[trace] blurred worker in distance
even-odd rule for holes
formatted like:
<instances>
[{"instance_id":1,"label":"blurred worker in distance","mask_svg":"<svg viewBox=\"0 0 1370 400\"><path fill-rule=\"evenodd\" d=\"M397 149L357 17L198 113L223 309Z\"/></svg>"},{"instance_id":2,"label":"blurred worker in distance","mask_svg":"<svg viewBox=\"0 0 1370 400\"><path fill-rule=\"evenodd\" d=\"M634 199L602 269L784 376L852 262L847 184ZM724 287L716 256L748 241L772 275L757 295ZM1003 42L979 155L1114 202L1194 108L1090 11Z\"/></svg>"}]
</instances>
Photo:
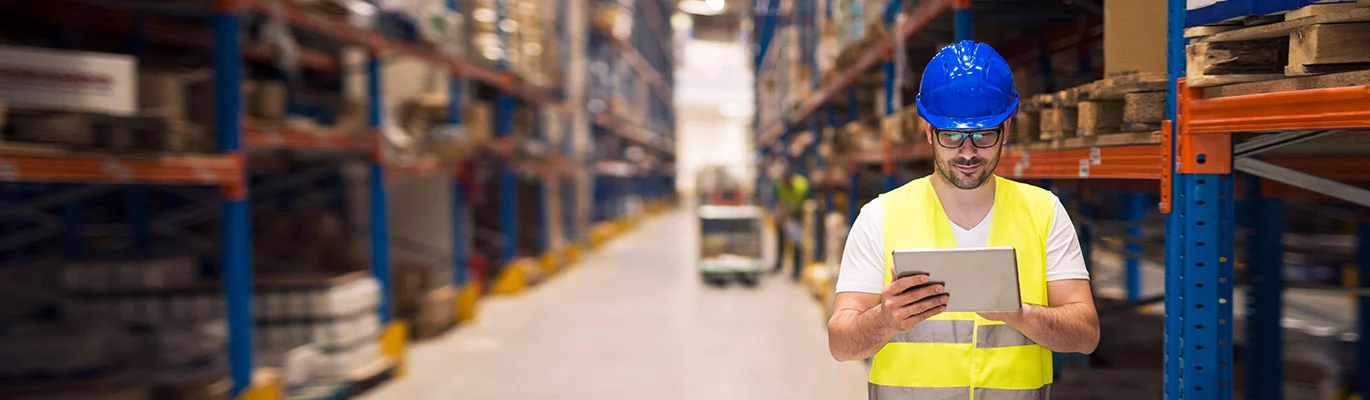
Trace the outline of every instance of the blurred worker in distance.
<instances>
[{"instance_id":1,"label":"blurred worker in distance","mask_svg":"<svg viewBox=\"0 0 1370 400\"><path fill-rule=\"evenodd\" d=\"M916 102L934 157L935 173L883 194L863 207L848 236L836 288L835 311L828 324L831 354L840 362L874 357L869 379L869 397L875 399L1049 399L1053 376L1052 352L1092 353L1099 341L1098 319L1080 247L1068 215L1057 196L1046 190L993 175L1019 98L1008 64L987 44L964 41L942 48L925 68ZM971 293L945 293L942 284L930 284L927 275L892 280L892 252L898 248L1013 246L1016 250L1023 306L1017 313L944 313L948 299Z\"/></svg>"},{"instance_id":2,"label":"blurred worker in distance","mask_svg":"<svg viewBox=\"0 0 1370 400\"><path fill-rule=\"evenodd\" d=\"M776 256L774 272L782 272L784 263L784 243L787 237L786 229L793 230L802 224L803 206L809 195L809 181L802 175L794 172L788 164L782 162L779 167L780 171L774 182L774 189L778 207L774 211L777 237ZM797 259L793 261L795 266L792 276L795 281L801 280L802 269ZM800 251L796 250L793 254L797 257ZM787 235L793 237L798 235Z\"/></svg>"}]
</instances>

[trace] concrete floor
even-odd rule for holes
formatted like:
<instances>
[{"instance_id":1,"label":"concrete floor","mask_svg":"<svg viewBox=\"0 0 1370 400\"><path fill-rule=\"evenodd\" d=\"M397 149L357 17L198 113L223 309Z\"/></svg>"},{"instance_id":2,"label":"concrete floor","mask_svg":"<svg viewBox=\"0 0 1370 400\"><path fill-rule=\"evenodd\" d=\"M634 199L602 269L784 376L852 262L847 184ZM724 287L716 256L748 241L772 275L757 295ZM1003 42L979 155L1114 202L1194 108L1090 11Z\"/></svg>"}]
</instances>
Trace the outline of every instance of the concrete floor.
<instances>
[{"instance_id":1,"label":"concrete floor","mask_svg":"<svg viewBox=\"0 0 1370 400\"><path fill-rule=\"evenodd\" d=\"M867 366L863 363L836 363L828 355L824 322L819 308L800 285L789 280L788 273L767 277L755 289L736 286L714 288L703 285L693 265L697 240L692 214L676 211L648 221L589 256L571 270L519 296L488 299L482 304L478 321L411 348L408 375L369 392L366 399L865 399Z\"/></svg>"}]
</instances>

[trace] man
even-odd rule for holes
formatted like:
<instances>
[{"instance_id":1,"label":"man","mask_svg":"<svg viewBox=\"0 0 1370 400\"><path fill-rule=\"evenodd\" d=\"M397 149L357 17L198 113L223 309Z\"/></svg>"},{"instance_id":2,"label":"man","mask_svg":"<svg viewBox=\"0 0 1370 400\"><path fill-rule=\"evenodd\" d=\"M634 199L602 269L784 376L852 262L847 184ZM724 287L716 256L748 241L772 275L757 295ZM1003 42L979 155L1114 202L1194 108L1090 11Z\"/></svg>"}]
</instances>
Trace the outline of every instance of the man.
<instances>
[{"instance_id":1,"label":"man","mask_svg":"<svg viewBox=\"0 0 1370 400\"><path fill-rule=\"evenodd\" d=\"M809 182L803 175L796 173L786 164L782 164L780 174L775 183L774 187L778 208L774 213L776 217L776 234L778 239L774 272L780 272L783 268L783 253L787 224L794 223L802 223L803 211L803 206L809 195ZM801 280L802 267L799 258L801 251L795 244L794 259L795 267L792 276L795 281Z\"/></svg>"},{"instance_id":2,"label":"man","mask_svg":"<svg viewBox=\"0 0 1370 400\"><path fill-rule=\"evenodd\" d=\"M1049 399L1053 373L1051 352L1092 353L1099 340L1098 320L1079 244L1069 218L1059 199L1046 190L993 175L1018 101L1010 68L999 54L986 44L964 41L942 48L925 69L916 103L934 156L935 172L880 196L863 207L848 236L836 290L835 311L829 322L830 352L840 362L874 357L869 379L870 399ZM943 247L980 247L1009 245L1016 249L1023 305L1019 311L1004 313L943 313L947 299L971 293L943 293L943 285L927 285L927 275L891 280L891 252L897 249Z\"/></svg>"}]
</instances>

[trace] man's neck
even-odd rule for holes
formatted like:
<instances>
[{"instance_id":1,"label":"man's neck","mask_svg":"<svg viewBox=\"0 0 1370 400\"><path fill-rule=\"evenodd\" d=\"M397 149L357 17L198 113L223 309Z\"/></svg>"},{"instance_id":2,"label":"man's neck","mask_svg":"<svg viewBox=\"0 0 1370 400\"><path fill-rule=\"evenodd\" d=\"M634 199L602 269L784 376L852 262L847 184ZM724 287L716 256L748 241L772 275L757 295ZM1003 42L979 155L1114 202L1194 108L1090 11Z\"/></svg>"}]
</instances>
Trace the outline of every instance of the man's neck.
<instances>
[{"instance_id":1,"label":"man's neck","mask_svg":"<svg viewBox=\"0 0 1370 400\"><path fill-rule=\"evenodd\" d=\"M994 175L990 175L986 182L979 187L972 189L962 189L955 186L940 174L935 174L932 183L936 194L943 205L944 209L951 208L966 212L974 210L988 210L993 204L997 180Z\"/></svg>"}]
</instances>

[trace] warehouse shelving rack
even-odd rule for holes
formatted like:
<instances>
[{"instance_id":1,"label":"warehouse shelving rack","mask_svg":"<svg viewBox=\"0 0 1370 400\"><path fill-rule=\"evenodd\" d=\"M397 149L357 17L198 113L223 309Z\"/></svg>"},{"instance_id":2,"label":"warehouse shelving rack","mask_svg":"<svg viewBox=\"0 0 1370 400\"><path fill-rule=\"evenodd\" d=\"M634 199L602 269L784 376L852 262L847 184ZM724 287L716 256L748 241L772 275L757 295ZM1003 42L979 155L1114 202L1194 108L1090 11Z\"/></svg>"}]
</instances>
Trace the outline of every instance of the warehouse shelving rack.
<instances>
[{"instance_id":1,"label":"warehouse shelving rack","mask_svg":"<svg viewBox=\"0 0 1370 400\"><path fill-rule=\"evenodd\" d=\"M265 61L274 57L269 49L241 45L241 13L283 14L291 26L365 48L369 55L366 65L368 99L381 99L381 60L390 57L421 59L450 69L449 123L461 125L465 86L478 82L496 91L494 128L497 138L482 148L503 158L499 176L500 198L514 200L515 168L537 171L540 177L577 181L587 169L566 158L576 159L572 123L561 124L564 139L549 162L519 161L511 134L514 107L521 105L544 110L544 118L590 121L571 117L584 112L583 105L564 102L560 95L528 84L501 64L491 68L390 39L289 3L266 0L214 0L211 9L210 26L142 18L141 12L105 14L111 17L92 25L121 32L136 32L137 39L202 48L211 53L217 115L238 117L217 119L219 154L146 156L96 152L57 152L8 146L0 150L0 182L54 182L75 184L58 193L24 199L10 195L5 201L24 200L23 208L34 209L67 203L64 213L89 196L105 192L92 184L205 186L217 188L221 228L220 251L229 330L229 373L234 397L252 389L254 362L249 194L254 186L248 175L249 152L266 150L328 151L369 158L369 225L373 273L384 288L389 287L390 238L388 222L386 180L396 176L441 175L452 177L454 283L463 291L482 290L469 279L472 232L468 230L471 209L464 199L472 178L464 165L391 163L382 159L378 131L383 123L382 102L372 100L368 106L371 139L341 139L322 130L260 126L242 119L242 66L245 60ZM632 43L617 41L614 45L641 78L649 79L658 98L653 100L653 127L636 127L609 119L603 124L608 134L646 144L672 162L674 118L670 91L672 80L667 21L669 8L643 1L655 14L635 14L650 31L635 32ZM573 183L561 192L567 223L563 232L548 232L544 201L537 210L539 250L548 252L551 234L578 242L587 236L575 223L575 203L582 201ZM658 170L623 183L654 202L664 199L673 191L673 173ZM513 207L502 206L501 215L505 248L502 261L513 262L519 216ZM301 65L306 68L339 71L341 63L333 56L305 48L301 50ZM147 247L152 235L149 212L133 212L136 246ZM391 326L384 337L386 352L403 352L403 332ZM48 230L3 243L10 250L59 234ZM276 189L320 180L318 175L287 177L266 184ZM382 303L377 311L385 323L391 321L387 289L382 289ZM507 18L505 0L496 0L500 18ZM653 48L656 53L643 58L639 48ZM73 3L72 13L92 6ZM578 254L576 243L561 252ZM457 0L447 0L447 7L456 10ZM575 28L559 21L558 30ZM641 40L652 33L657 41Z\"/></svg>"},{"instance_id":2,"label":"warehouse shelving rack","mask_svg":"<svg viewBox=\"0 0 1370 400\"><path fill-rule=\"evenodd\" d=\"M1370 85L1202 99L1202 90L1185 87L1185 1L1169 1L1168 99L1167 118L1159 143L1042 151L1007 150L998 170L1001 175L1032 179L1101 179L1152 180L1160 182L1158 211L1167 214L1165 274L1166 346L1165 388L1166 398L1231 398L1233 394L1233 289L1238 279L1233 268L1236 219L1235 171L1247 174L1246 194L1249 207L1246 224L1254 232L1248 242L1247 268L1251 276L1248 297L1246 395L1251 398L1282 398L1283 388L1283 261L1284 203L1266 196L1306 196L1310 194L1262 188L1262 179L1302 189L1319 197L1344 200L1363 207L1370 205L1369 191L1330 179L1365 180L1366 161L1360 158L1319 157L1319 169L1306 158L1254 159L1258 153L1344 130L1370 128ZM1140 298L1139 247L1130 244L1125 268L1128 300ZM1365 238L1370 232L1361 222L1357 264L1370 266L1370 244ZM1146 206L1135 194L1127 204L1129 218L1140 218ZM1359 304L1361 333L1370 321L1370 305L1362 296ZM1359 388L1370 387L1370 368L1360 367L1356 381ZM1370 359L1370 341L1359 341L1360 360ZM1234 143L1235 134L1259 132L1268 134ZM1325 178L1299 170L1323 170ZM1367 286L1370 281L1362 277L1361 286Z\"/></svg>"},{"instance_id":3,"label":"warehouse shelving rack","mask_svg":"<svg viewBox=\"0 0 1370 400\"><path fill-rule=\"evenodd\" d=\"M1167 118L1158 140L1108 146L1083 145L1065 148L1013 145L1006 148L996 173L1009 178L1035 180L1049 188L1056 181L1086 181L1127 191L1119 214L1128 224L1126 236L1140 237L1139 222L1153 205L1166 217L1164 298L1141 297L1141 245L1129 239L1124 256L1125 296L1131 305L1165 301L1165 398L1233 398L1233 290L1238 280L1234 268L1237 217L1253 232L1247 239L1248 298L1246 332L1247 345L1245 392L1249 398L1281 398L1283 391L1282 298L1286 284L1282 275L1284 204L1279 197L1345 201L1360 207L1370 206L1370 190L1335 180L1370 181L1370 167L1363 157L1341 156L1253 158L1261 152L1345 130L1370 128L1370 85L1203 99L1201 90L1185 87L1185 1L1169 0ZM870 47L853 70L838 71L836 80L830 81L777 122L757 121L757 147L763 156L789 157L788 145L796 127L812 123L815 131L838 125L832 103L842 101L840 92L889 52L885 38ZM880 150L854 154L849 160L854 166L882 164L887 191L898 183L893 165L931 158L923 142L898 146L885 141ZM1357 264L1361 266L1358 311L1359 332L1370 330L1370 301L1364 295L1370 279L1364 268L1370 261L1370 213L1362 212L1357 232ZM756 60L758 76L767 72L769 33L783 16L776 14L777 0L758 7L759 52ZM862 173L853 167L851 177L826 177L818 184L826 190L846 187L851 196L848 221L854 220L859 206L855 198ZM969 37L960 27L972 18L958 0L957 39ZM1355 380L1358 388L1370 388L1370 369L1360 363ZM1236 214L1237 184L1245 183L1246 214ZM885 115L891 115L892 86L888 67L885 82ZM1360 340L1355 354L1358 360L1370 359L1370 341ZM1089 224L1082 224L1081 241L1088 260L1091 250ZM851 110L849 121L855 121L855 92L847 91ZM824 162L814 149L800 157L813 157L820 169ZM1095 40L1097 35L1052 34L1056 36ZM1060 49L1052 46L1038 51L1039 60ZM1236 137L1253 133L1267 134L1233 144ZM1159 194L1160 203L1152 203L1147 192ZM810 116L822 109L823 124ZM1236 171L1246 174L1243 183L1234 178ZM1090 213L1085 204L1080 211L1087 220ZM1013 63L1021 58L1006 54ZM1303 171L1319 171L1319 177Z\"/></svg>"},{"instance_id":4,"label":"warehouse shelving rack","mask_svg":"<svg viewBox=\"0 0 1370 400\"><path fill-rule=\"evenodd\" d=\"M593 176L594 209L590 220L601 227L629 216L626 201L630 196L660 199L674 191L674 155L676 118L674 112L674 65L672 29L669 22L674 9L668 2L640 1L627 8L630 29L625 31L621 22L612 23L601 12L620 3L607 0L596 0L592 33L586 45L588 54L603 56L592 62L587 97L595 149L587 164ZM634 167L635 160L629 160L630 146L642 151L632 157L653 157L660 162L649 168Z\"/></svg>"},{"instance_id":5,"label":"warehouse shelving rack","mask_svg":"<svg viewBox=\"0 0 1370 400\"><path fill-rule=\"evenodd\" d=\"M799 44L802 59L810 72L810 94L796 103L793 109L779 111L778 121L760 121L759 112L753 122L756 131L755 148L759 149L763 160L773 157L784 159L800 174L807 175L811 167L817 172L828 163L819 153L819 139L826 126L835 126L837 121L833 103L846 102L849 109L849 120L856 120L857 95L854 86L860 78L878 65L883 69L885 97L881 100L885 117L894 114L897 108L898 84L895 78L895 57L900 44L922 30L951 8L955 13L957 39L969 38L972 31L970 2L965 0L934 0L920 1L907 12L902 12L903 0L890 0L882 11L883 23L889 31L858 48L855 61L839 70L819 72L816 50L819 32L812 22L819 13L831 15L832 9L818 10L818 2L811 0L793 0L787 10L782 8L781 0L757 0L753 17L758 20L757 50L754 67L758 94L767 74L773 74L773 65L781 50L773 47L774 37L781 26L792 25L799 28ZM793 245L794 274L797 280L806 253L816 260L823 257L821 244L807 251L801 248L802 239L785 237L780 239ZM885 165L887 186L894 187L893 157L901 154L886 142L885 151L878 155ZM792 155L788 144L804 131L813 139L800 156ZM831 191L825 190L817 221L835 204ZM814 183L814 187L828 189L842 179L824 179ZM822 229L812 229L813 243L822 243ZM759 174L757 188L767 188L769 179L764 174ZM851 209L849 221L854 220L856 204L849 200ZM774 199L764 193L761 200L769 206ZM853 176L847 183L854 185L860 180ZM817 200L817 194L811 189L810 200ZM758 96L756 109L763 107Z\"/></svg>"}]
</instances>

